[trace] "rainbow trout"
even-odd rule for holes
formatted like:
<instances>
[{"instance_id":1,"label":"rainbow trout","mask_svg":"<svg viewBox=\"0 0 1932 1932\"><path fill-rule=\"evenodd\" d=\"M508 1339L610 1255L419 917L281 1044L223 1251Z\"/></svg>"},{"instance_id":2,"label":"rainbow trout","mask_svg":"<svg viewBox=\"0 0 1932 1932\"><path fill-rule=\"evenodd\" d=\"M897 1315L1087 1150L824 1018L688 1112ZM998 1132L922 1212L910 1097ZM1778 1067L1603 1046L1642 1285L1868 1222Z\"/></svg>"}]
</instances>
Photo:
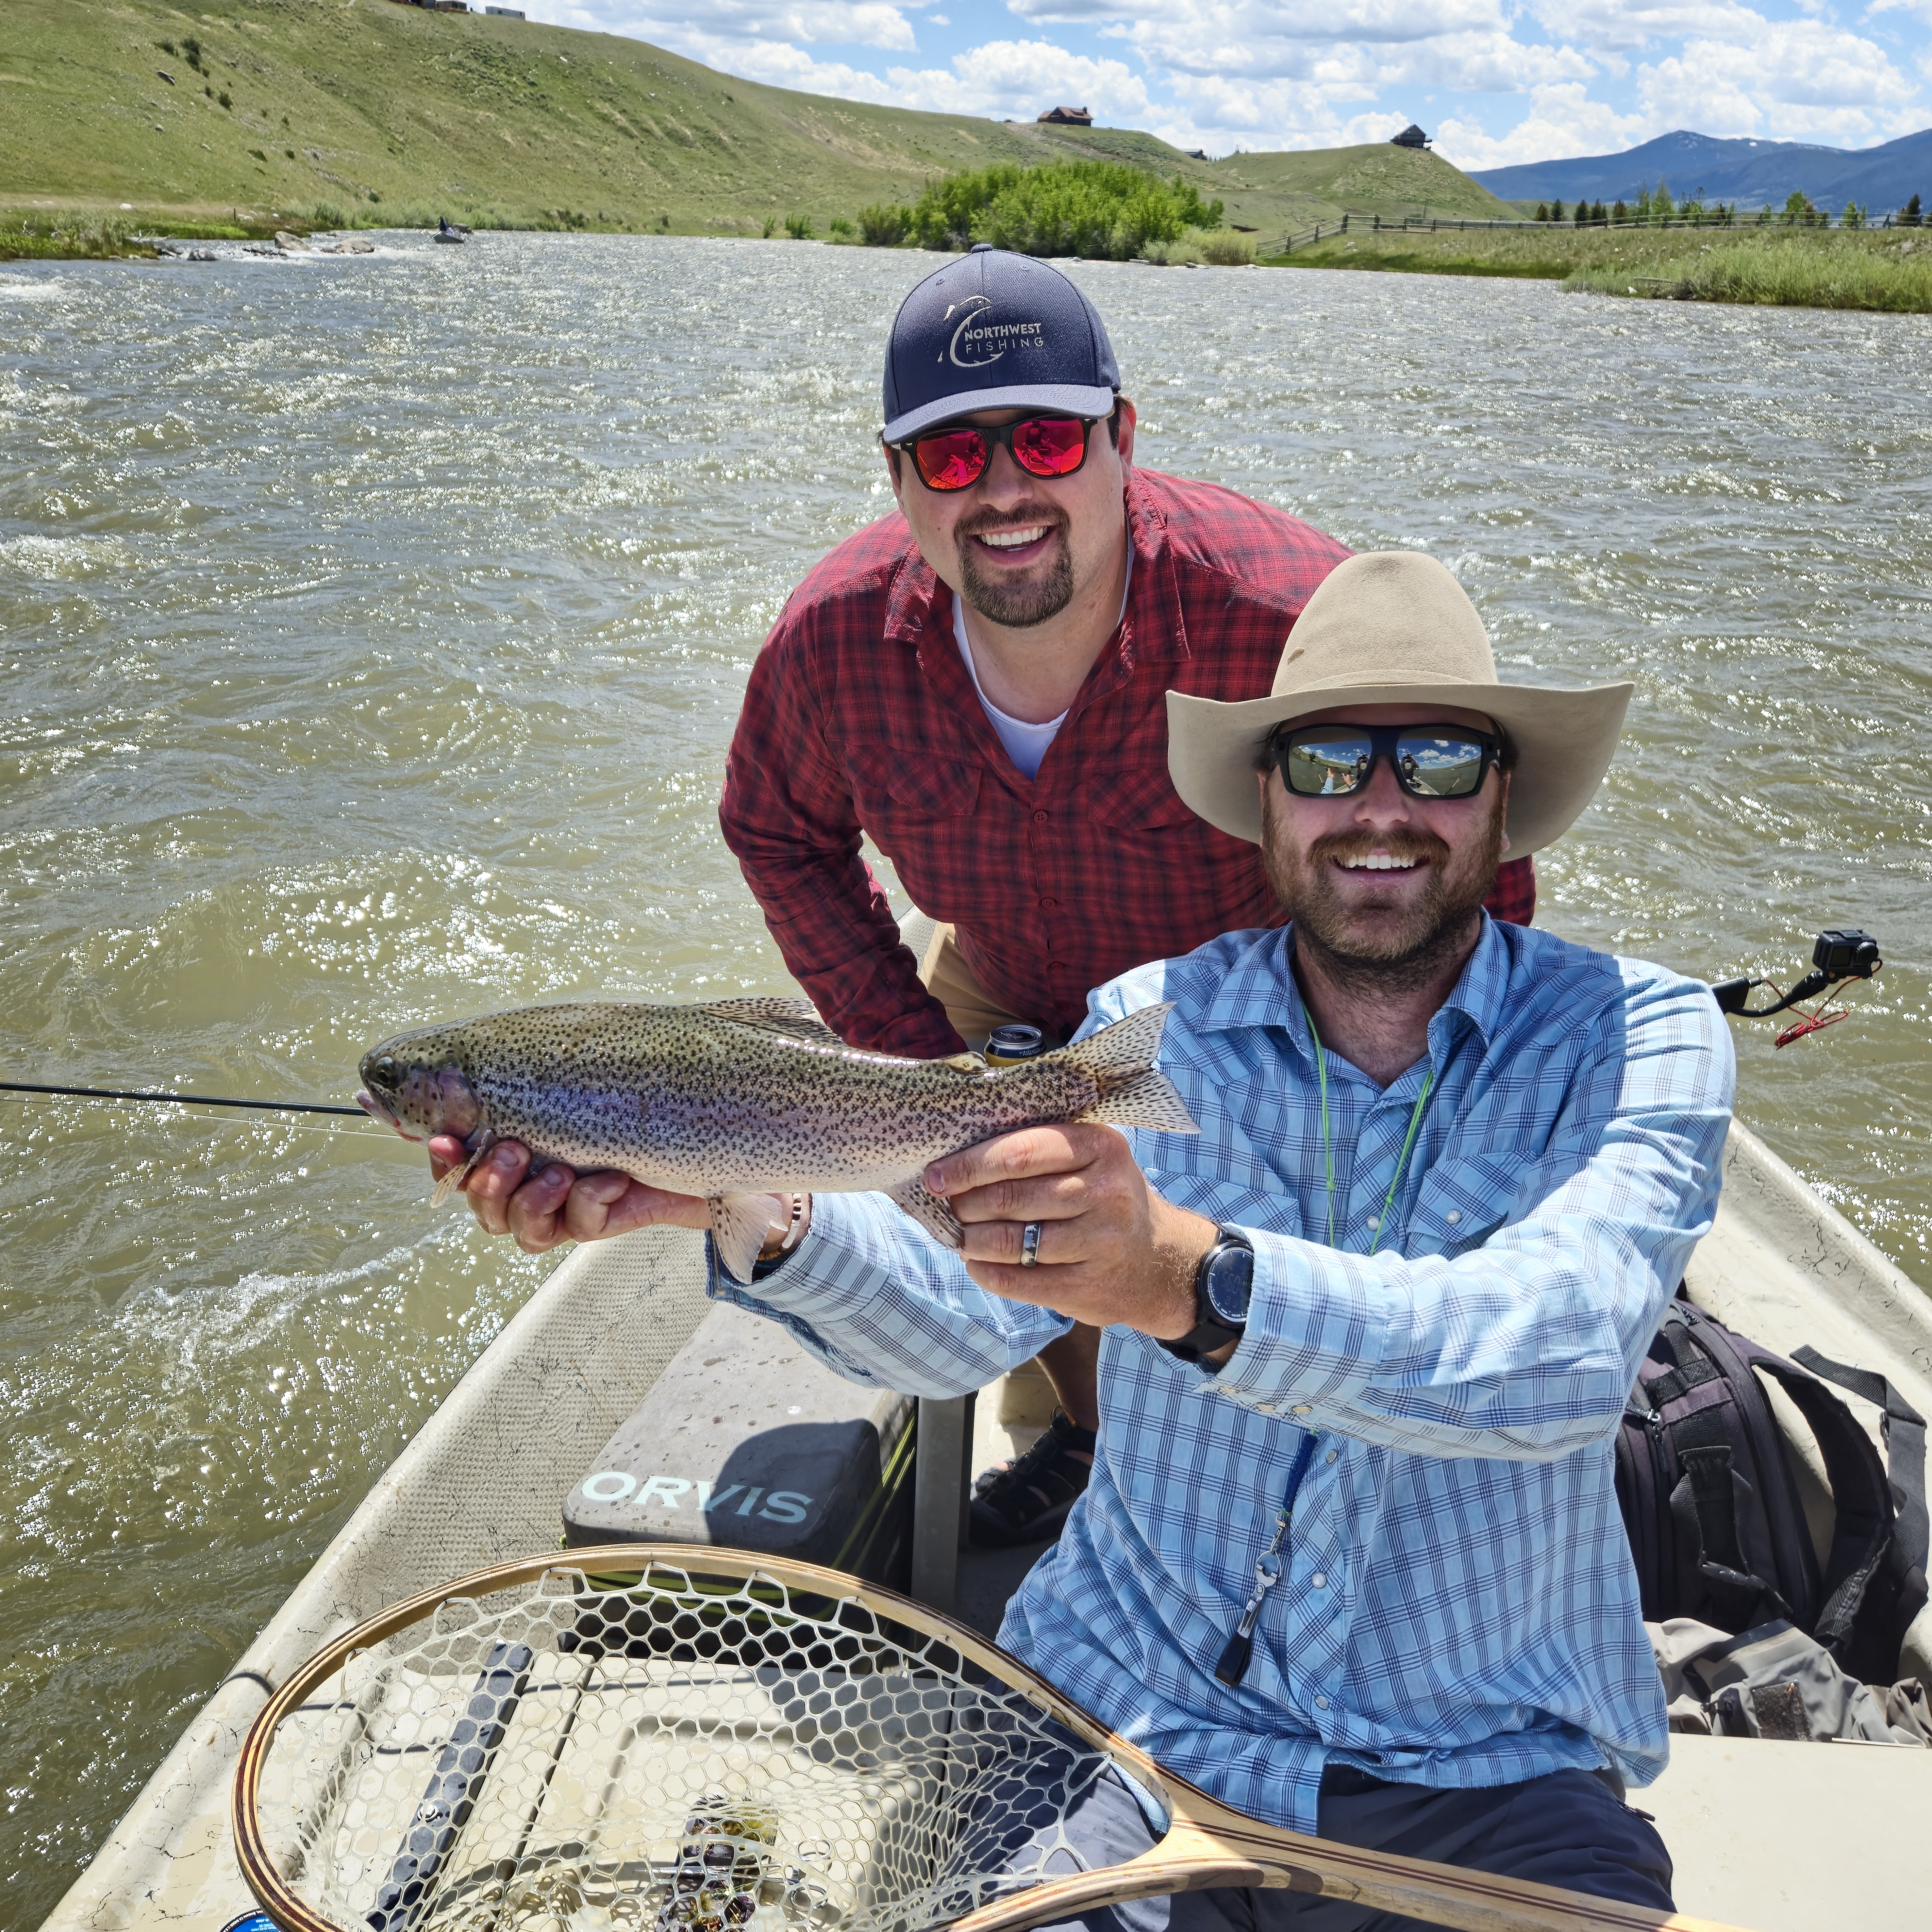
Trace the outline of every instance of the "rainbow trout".
<instances>
[{"instance_id":1,"label":"rainbow trout","mask_svg":"<svg viewBox=\"0 0 1932 1932\"><path fill-rule=\"evenodd\" d=\"M920 1178L928 1162L1012 1129L1060 1122L1103 1122L1178 1132L1198 1132L1178 1093L1153 1065L1169 1004L1146 1007L1076 1044L1017 1066L996 1070L973 1054L922 1060L856 1049L842 1043L801 998L730 999L698 1005L566 1004L516 1010L403 1034L371 1049L361 1061L363 1107L408 1139L448 1133L464 1141L470 1161L438 1187L440 1200L500 1138L522 1142L539 1166L559 1161L581 1171L617 1169L648 1185L706 1198L720 1256L736 1278L746 1280L770 1222L770 1202L754 1198L778 1190L881 1191L949 1246L961 1245L960 1224Z\"/></svg>"}]
</instances>

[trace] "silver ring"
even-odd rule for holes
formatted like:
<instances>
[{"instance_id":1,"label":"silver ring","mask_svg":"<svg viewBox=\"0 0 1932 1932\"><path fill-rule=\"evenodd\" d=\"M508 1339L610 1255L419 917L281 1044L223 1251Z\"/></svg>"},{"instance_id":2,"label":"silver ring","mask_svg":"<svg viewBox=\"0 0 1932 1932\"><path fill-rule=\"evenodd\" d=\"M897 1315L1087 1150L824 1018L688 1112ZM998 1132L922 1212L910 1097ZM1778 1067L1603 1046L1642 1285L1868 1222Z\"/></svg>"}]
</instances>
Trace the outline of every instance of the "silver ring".
<instances>
[{"instance_id":1,"label":"silver ring","mask_svg":"<svg viewBox=\"0 0 1932 1932\"><path fill-rule=\"evenodd\" d=\"M1037 1264L1039 1249L1042 1230L1042 1223L1037 1220L1023 1225L1020 1267L1030 1268Z\"/></svg>"}]
</instances>

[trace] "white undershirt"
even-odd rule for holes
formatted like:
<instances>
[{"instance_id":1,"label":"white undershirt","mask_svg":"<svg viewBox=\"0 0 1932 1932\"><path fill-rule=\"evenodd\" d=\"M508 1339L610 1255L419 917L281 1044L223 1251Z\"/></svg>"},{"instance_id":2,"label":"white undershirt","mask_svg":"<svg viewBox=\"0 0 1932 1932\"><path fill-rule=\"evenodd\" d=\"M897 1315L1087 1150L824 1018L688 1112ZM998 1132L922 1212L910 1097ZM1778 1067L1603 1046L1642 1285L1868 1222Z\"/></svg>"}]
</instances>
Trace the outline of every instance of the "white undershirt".
<instances>
[{"instance_id":1,"label":"white undershirt","mask_svg":"<svg viewBox=\"0 0 1932 1932\"><path fill-rule=\"evenodd\" d=\"M1066 710L1044 723L1034 723L1016 718L994 706L980 684L966 628L963 602L956 592L953 614L954 631L959 651L981 704L1013 764L1030 781L1034 780L1048 750L1068 714ZM1114 629L1124 616L1132 568L1132 552L1129 549L1126 578Z\"/></svg>"}]
</instances>

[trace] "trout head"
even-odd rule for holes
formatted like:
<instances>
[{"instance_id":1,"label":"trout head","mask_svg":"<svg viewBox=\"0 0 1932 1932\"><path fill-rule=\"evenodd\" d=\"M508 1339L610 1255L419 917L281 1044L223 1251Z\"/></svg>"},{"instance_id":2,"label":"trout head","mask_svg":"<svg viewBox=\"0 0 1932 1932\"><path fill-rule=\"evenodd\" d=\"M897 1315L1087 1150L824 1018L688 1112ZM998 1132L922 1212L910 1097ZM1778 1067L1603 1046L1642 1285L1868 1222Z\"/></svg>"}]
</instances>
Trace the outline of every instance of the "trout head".
<instances>
[{"instance_id":1,"label":"trout head","mask_svg":"<svg viewBox=\"0 0 1932 1932\"><path fill-rule=\"evenodd\" d=\"M407 1140L417 1141L446 1133L467 1142L484 1123L484 1108L461 1064L454 1029L438 1027L406 1034L376 1046L363 1057L358 1068L365 1087L356 1097L366 1112Z\"/></svg>"}]
</instances>

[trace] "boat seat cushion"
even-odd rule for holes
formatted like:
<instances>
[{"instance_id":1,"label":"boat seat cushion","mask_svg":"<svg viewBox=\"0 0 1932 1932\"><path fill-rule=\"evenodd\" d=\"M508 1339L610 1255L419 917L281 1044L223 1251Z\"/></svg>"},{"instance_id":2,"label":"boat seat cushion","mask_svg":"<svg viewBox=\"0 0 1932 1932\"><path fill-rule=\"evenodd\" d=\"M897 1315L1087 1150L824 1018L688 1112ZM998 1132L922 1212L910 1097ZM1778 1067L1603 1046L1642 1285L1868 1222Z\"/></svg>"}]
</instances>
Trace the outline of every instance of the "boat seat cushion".
<instances>
[{"instance_id":1,"label":"boat seat cushion","mask_svg":"<svg viewBox=\"0 0 1932 1932\"><path fill-rule=\"evenodd\" d=\"M567 1546L627 1541L687 1543L748 1549L839 1568L878 1582L897 1582L908 1538L910 1398L846 1382L809 1356L777 1324L722 1305L710 1313L566 1500L562 1512Z\"/></svg>"}]
</instances>

